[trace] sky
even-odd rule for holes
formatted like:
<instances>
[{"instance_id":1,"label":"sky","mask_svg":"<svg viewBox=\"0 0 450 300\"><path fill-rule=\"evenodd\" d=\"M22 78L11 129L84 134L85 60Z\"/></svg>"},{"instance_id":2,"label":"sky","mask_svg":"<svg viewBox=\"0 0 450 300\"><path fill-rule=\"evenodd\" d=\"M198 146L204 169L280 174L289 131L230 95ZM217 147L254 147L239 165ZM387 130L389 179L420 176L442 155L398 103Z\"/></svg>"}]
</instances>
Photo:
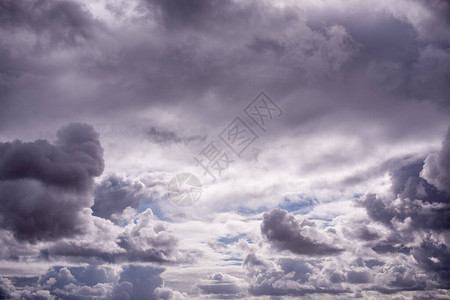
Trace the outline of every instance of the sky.
<instances>
[{"instance_id":1,"label":"sky","mask_svg":"<svg viewBox=\"0 0 450 300\"><path fill-rule=\"evenodd\" d=\"M0 299L134 299L450 299L450 2L442 0L282 0L278 1L260 0L0 0Z\"/></svg>"}]
</instances>

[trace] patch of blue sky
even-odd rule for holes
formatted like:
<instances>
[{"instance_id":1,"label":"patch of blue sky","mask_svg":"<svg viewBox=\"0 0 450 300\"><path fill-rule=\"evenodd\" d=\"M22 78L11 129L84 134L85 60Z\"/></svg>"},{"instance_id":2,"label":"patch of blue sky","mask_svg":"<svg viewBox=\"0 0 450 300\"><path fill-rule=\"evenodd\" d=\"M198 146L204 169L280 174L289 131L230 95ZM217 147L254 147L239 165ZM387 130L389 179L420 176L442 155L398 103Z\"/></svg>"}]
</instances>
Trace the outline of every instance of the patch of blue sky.
<instances>
[{"instance_id":1,"label":"patch of blue sky","mask_svg":"<svg viewBox=\"0 0 450 300\"><path fill-rule=\"evenodd\" d=\"M139 213L143 212L144 211L149 208L150 209L152 210L153 214L161 220L164 221L170 221L172 220L164 216L164 214L159 205L158 201L148 200L144 201L143 201L137 211Z\"/></svg>"},{"instance_id":2,"label":"patch of blue sky","mask_svg":"<svg viewBox=\"0 0 450 300\"><path fill-rule=\"evenodd\" d=\"M245 238L246 236L247 235L243 233L238 235L229 237L222 237L217 240L225 244L231 244L236 242L240 240L239 239Z\"/></svg>"},{"instance_id":3,"label":"patch of blue sky","mask_svg":"<svg viewBox=\"0 0 450 300\"><path fill-rule=\"evenodd\" d=\"M234 257L229 257L231 258L222 259L225 261L232 261L241 262L245 259Z\"/></svg>"},{"instance_id":4,"label":"patch of blue sky","mask_svg":"<svg viewBox=\"0 0 450 300\"><path fill-rule=\"evenodd\" d=\"M310 212L313 208L318 202L316 198L314 198L298 194L293 194L285 196L283 201L278 207L286 210L289 212L293 213L304 214Z\"/></svg>"},{"instance_id":5,"label":"patch of blue sky","mask_svg":"<svg viewBox=\"0 0 450 300\"><path fill-rule=\"evenodd\" d=\"M264 212L266 212L270 209L266 206L262 206L255 209L253 209L246 207L241 206L237 211L238 214L243 215L255 215L260 214Z\"/></svg>"}]
</instances>

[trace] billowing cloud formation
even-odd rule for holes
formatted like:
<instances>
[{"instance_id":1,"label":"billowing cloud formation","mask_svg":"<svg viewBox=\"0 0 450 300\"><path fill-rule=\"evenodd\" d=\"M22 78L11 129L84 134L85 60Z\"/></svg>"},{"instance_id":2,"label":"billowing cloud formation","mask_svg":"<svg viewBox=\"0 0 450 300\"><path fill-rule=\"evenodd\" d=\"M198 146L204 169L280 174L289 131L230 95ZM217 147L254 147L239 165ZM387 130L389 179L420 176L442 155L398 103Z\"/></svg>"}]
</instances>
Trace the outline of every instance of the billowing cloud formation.
<instances>
[{"instance_id":1,"label":"billowing cloud formation","mask_svg":"<svg viewBox=\"0 0 450 300\"><path fill-rule=\"evenodd\" d=\"M268 240L275 247L280 250L289 250L294 253L298 254L313 255L324 255L337 254L343 250L323 242L324 234L319 232L315 227L314 223L305 219L300 218L293 215L284 210L278 208L273 210L269 213L265 213L263 221L261 225L261 232Z\"/></svg>"},{"instance_id":2,"label":"billowing cloud formation","mask_svg":"<svg viewBox=\"0 0 450 300\"><path fill-rule=\"evenodd\" d=\"M126 265L117 269L100 266L74 267L63 267L59 266L50 268L45 274L41 275L38 281L31 284L20 290L14 286L10 280L6 278L0 278L0 295L1 299L25 299L29 300L62 299L66 300L85 299L143 300L170 299L184 299L183 294L163 286L163 281L160 275L165 269L150 266L130 265Z\"/></svg>"},{"instance_id":3,"label":"billowing cloud formation","mask_svg":"<svg viewBox=\"0 0 450 300\"><path fill-rule=\"evenodd\" d=\"M318 264L313 261L299 259L283 258L277 260L265 259L251 252L246 258L244 262L244 267L251 284L249 290L250 293L257 296L264 295L280 296L285 295L297 296L309 294L339 294L352 292L342 284L347 280L352 281L352 272L349 276L344 270L335 270L322 264ZM365 274L354 275L359 278L366 284Z\"/></svg>"},{"instance_id":4,"label":"billowing cloud formation","mask_svg":"<svg viewBox=\"0 0 450 300\"><path fill-rule=\"evenodd\" d=\"M449 151L450 131L444 141L442 150L437 154L432 154L427 157L424 163L417 163L405 166L391 173L391 193L384 195L368 194L361 199L361 203L366 209L370 217L375 220L396 228L399 223L404 223L407 229L431 229L439 231L450 229L450 196L447 185L449 179L448 175L449 169Z\"/></svg>"},{"instance_id":5,"label":"billowing cloud formation","mask_svg":"<svg viewBox=\"0 0 450 300\"><path fill-rule=\"evenodd\" d=\"M445 288L449 288L449 271L448 262L450 258L450 253L447 246L449 240L450 220L450 196L447 185L448 175L448 155L449 133L447 133L440 153L428 155L424 163L412 164L391 172L391 187L389 192L380 195L374 194L367 194L357 202L363 206L371 219L384 225L388 228L388 234L375 243L372 249L379 253L403 253L407 255L412 255L420 268L431 275L437 285Z\"/></svg>"},{"instance_id":6,"label":"billowing cloud formation","mask_svg":"<svg viewBox=\"0 0 450 300\"><path fill-rule=\"evenodd\" d=\"M303 217L278 208L264 214L261 224L261 232L264 240L277 250L289 250L294 256L284 252L274 252L269 250L264 243L246 246L249 252L246 256L243 264L249 285L248 293L252 295L301 296L307 295L320 298L322 294L336 295L336 297L359 297L368 298L379 293L389 296L398 293L407 296L410 290L417 296L439 299L447 294L450 286L449 267L450 252L448 247L449 237L449 210L450 196L443 186L433 185L421 177L430 158L436 154L432 154L425 160L405 160L402 166L389 170L390 177L385 189L380 186L378 193L369 193L353 201L354 207L351 214L345 214L326 222L328 229L322 232L315 228L314 223ZM344 251L329 242L325 243L327 233L332 233L333 241L346 246ZM445 169L447 161L437 159L434 167L439 170ZM448 134L443 144L443 148L437 155L438 159L445 151L448 138Z\"/></svg>"},{"instance_id":7,"label":"billowing cloud formation","mask_svg":"<svg viewBox=\"0 0 450 300\"><path fill-rule=\"evenodd\" d=\"M449 1L441 0L375 0L271 1L147 0L113 1L59 0L0 1L0 140L0 297L35 299L96 299L247 298L264 296L322 298L449 298L449 136L439 152L431 154L448 124L450 63ZM262 88L271 95L284 112L248 149L216 182L204 186L201 199L195 207L180 209L165 201L167 182L176 172L192 171L192 157L233 119ZM8 142L18 138L29 141L73 120L94 124L101 134L108 174L95 185L93 179L103 173L103 153L96 132L87 125L75 124L61 129L56 141ZM54 266L42 275L42 265ZM34 285L29 282L38 275L42 277ZM18 279L23 273L33 277Z\"/></svg>"},{"instance_id":8,"label":"billowing cloud formation","mask_svg":"<svg viewBox=\"0 0 450 300\"><path fill-rule=\"evenodd\" d=\"M134 209L138 209L142 201L149 197L151 194L147 192L144 184L139 181L135 181L115 175L111 175L96 186L95 193L95 204L92 206L93 214L100 217L110 219L115 215L117 217L128 207Z\"/></svg>"},{"instance_id":9,"label":"billowing cloud formation","mask_svg":"<svg viewBox=\"0 0 450 300\"><path fill-rule=\"evenodd\" d=\"M443 142L441 152L432 154L425 160L425 164L423 169L421 175L424 178L429 182L434 185L439 189L450 193L450 128L445 139Z\"/></svg>"},{"instance_id":10,"label":"billowing cloud formation","mask_svg":"<svg viewBox=\"0 0 450 300\"><path fill-rule=\"evenodd\" d=\"M143 262L175 262L190 261L193 259L191 251L180 253L177 248L178 239L163 222L158 221L156 217L152 214L151 209L147 210L137 215L133 222L124 227L119 227L102 218L92 217L86 225L88 229L85 235L71 239L66 239L56 242L50 247L41 252L48 257L60 257L71 258L75 261L84 262L100 263Z\"/></svg>"},{"instance_id":11,"label":"billowing cloud formation","mask_svg":"<svg viewBox=\"0 0 450 300\"><path fill-rule=\"evenodd\" d=\"M94 177L101 175L104 167L103 154L98 135L90 125L82 124L71 124L58 131L57 135L58 139L54 145L45 140L39 140L35 142L28 142L14 141L0 144L0 226L13 231L17 238L30 241L43 240L49 240L81 233L83 228L83 210L89 208L92 204L91 194Z\"/></svg>"}]
</instances>

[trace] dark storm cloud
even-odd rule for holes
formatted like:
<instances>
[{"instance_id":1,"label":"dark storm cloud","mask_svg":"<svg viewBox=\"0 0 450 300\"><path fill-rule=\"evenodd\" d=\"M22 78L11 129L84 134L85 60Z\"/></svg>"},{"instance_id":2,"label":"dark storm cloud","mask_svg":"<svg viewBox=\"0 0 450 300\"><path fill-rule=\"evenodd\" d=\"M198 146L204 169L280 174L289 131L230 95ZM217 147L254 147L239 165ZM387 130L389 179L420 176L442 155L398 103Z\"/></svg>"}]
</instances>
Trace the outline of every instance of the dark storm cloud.
<instances>
[{"instance_id":1,"label":"dark storm cloud","mask_svg":"<svg viewBox=\"0 0 450 300\"><path fill-rule=\"evenodd\" d=\"M0 299L12 299L15 291L15 287L12 285L10 280L6 278L0 277Z\"/></svg>"},{"instance_id":2,"label":"dark storm cloud","mask_svg":"<svg viewBox=\"0 0 450 300\"><path fill-rule=\"evenodd\" d=\"M450 288L450 250L448 247L448 245L434 241L430 238L426 238L420 245L420 246L414 249L413 254L414 257L421 267L422 267L426 270L433 272L433 274L437 275L441 285L445 288Z\"/></svg>"},{"instance_id":3,"label":"dark storm cloud","mask_svg":"<svg viewBox=\"0 0 450 300\"><path fill-rule=\"evenodd\" d=\"M444 107L449 107L449 88L447 83L450 77L450 70L449 66L450 54L448 48L450 40L448 17L449 9L448 1L409 1L392 3L383 7L392 13L375 12L367 7L358 7L359 14L348 14L347 10L333 9L320 9L307 7L308 25L317 30L321 30L329 24L339 24L345 27L354 40L360 45L358 53L344 70L360 76L368 75L368 79L376 89L372 92L400 97L407 101L414 99L419 99L426 102L433 101ZM424 15L418 16L413 13L414 9L422 11ZM365 75L359 72L365 68Z\"/></svg>"},{"instance_id":4,"label":"dark storm cloud","mask_svg":"<svg viewBox=\"0 0 450 300\"><path fill-rule=\"evenodd\" d=\"M21 29L39 33L41 38L50 39L53 45L61 43L70 45L75 43L79 40L89 39L92 35L92 32L95 26L95 23L88 11L84 10L80 5L72 1L33 0L24 2L11 0L5 0L0 2L0 23L2 27L15 31ZM46 46L44 43L39 46Z\"/></svg>"},{"instance_id":5,"label":"dark storm cloud","mask_svg":"<svg viewBox=\"0 0 450 300\"><path fill-rule=\"evenodd\" d=\"M157 299L154 291L157 287L161 286L163 282L160 275L165 269L145 266L130 265L125 267L120 275L120 280L119 278L120 285L113 292L113 299Z\"/></svg>"},{"instance_id":6,"label":"dark storm cloud","mask_svg":"<svg viewBox=\"0 0 450 300\"><path fill-rule=\"evenodd\" d=\"M108 219L118 225L124 225L132 220L136 214L141 208L145 208L147 204L161 198L166 192L167 181L156 173L151 173L141 174L138 178L132 178L122 175L116 174L112 174L106 177L95 186L94 195L94 205L91 207L93 211L93 215Z\"/></svg>"},{"instance_id":7,"label":"dark storm cloud","mask_svg":"<svg viewBox=\"0 0 450 300\"><path fill-rule=\"evenodd\" d=\"M418 158L408 155L407 156L391 158L383 162L376 166L367 169L363 171L353 175L347 177L343 179L342 183L346 185L351 184L357 184L366 180L377 177L381 176L388 170L399 170L407 165L411 165L417 162ZM423 163L419 162L418 165L421 170Z\"/></svg>"},{"instance_id":8,"label":"dark storm cloud","mask_svg":"<svg viewBox=\"0 0 450 300\"><path fill-rule=\"evenodd\" d=\"M344 250L320 242L321 237L319 233L317 236L311 236L305 235L306 231L305 228L314 228L315 224L307 219L300 219L282 209L277 208L268 213L265 213L261 227L261 232L274 247L280 250L289 250L294 253L298 254L313 255L331 255L339 253Z\"/></svg>"},{"instance_id":9,"label":"dark storm cloud","mask_svg":"<svg viewBox=\"0 0 450 300\"><path fill-rule=\"evenodd\" d=\"M414 258L417 263L415 266L425 271L428 279L434 281L435 285L444 288L448 288L450 283L450 271L448 267L450 257L450 253L444 241L448 241L448 231L450 227L450 195L448 191L448 155L449 133L447 133L440 152L429 155L425 162L420 161L391 171L391 185L389 194L368 194L356 201L365 208L369 217L373 220L387 226L389 232L383 236L368 243L375 252L385 255L391 253L397 255L406 255ZM408 274L404 265L398 265L393 268L397 274L392 286L400 288L422 289L430 285L416 275L412 277ZM418 239L416 234L421 232L428 237Z\"/></svg>"},{"instance_id":10,"label":"dark storm cloud","mask_svg":"<svg viewBox=\"0 0 450 300\"><path fill-rule=\"evenodd\" d=\"M154 127L141 126L142 133L158 147L204 140L203 136L181 133L171 128L192 127L188 120L209 128L223 123L260 89L267 90L286 107L286 114L273 136L300 146L302 136L321 136L327 144L336 136L355 137L363 145L358 152L335 151L316 160L308 158L300 177L309 179L307 171L315 168L326 175L335 166L349 171L346 186L358 184L382 174L387 169L393 169L391 195L368 194L359 202L368 214L363 221L350 222L344 251L330 241L340 232L338 226L323 232L312 222L278 209L265 214L261 227L261 254L248 254L244 263L252 295L299 296L317 293L337 294L354 292L354 297L365 297L357 291L379 291L386 293L448 286L448 263L449 195L449 137L440 152L423 161L408 163L394 161L387 155L382 166L354 177L349 164L357 165L366 157L381 157L374 149L407 149L410 142L425 137L424 144L437 136L436 130L449 118L436 110L436 104L448 109L450 68L448 1L374 1L364 2L330 1L323 5L310 5L308 1L297 1L298 6L277 7L268 1L140 0L138 7L120 15L120 21L109 18L99 2L86 3L93 15L77 2L36 0L25 2L7 0L0 2L0 136L15 137L43 133L62 120L92 120L108 133L118 129L130 136L126 141L107 141L112 160L123 159L124 169L112 172L127 172L127 160L136 157L135 146L142 142L135 138L130 123L151 111ZM136 222L132 219L149 195L141 182L112 175L99 184L92 199L93 178L103 171L102 151L96 133L83 126L62 130L55 145L45 141L0 143L0 226L9 229L0 233L1 256L17 261L35 251L38 244L23 246L11 236L30 241L47 240L41 256L50 261L62 259L75 263L190 262L201 252L178 252L179 239L162 223L157 222L146 213ZM0 296L30 299L155 299L180 295L162 286L161 269L141 266L128 266L120 275L101 267L83 270L70 267L55 267L42 277L38 288L23 290L4 278L0 281ZM194 285L206 294L232 298L242 294L241 282L217 272L212 278ZM276 255L289 255L297 258L266 258L267 243ZM160 111L169 113L170 130L161 129L166 118ZM136 2L114 4L118 10ZM128 207L132 218L125 220L122 216ZM116 148L118 153L127 153L126 157L113 155ZM319 148L329 148L321 139ZM417 242L429 233L430 239Z\"/></svg>"},{"instance_id":11,"label":"dark storm cloud","mask_svg":"<svg viewBox=\"0 0 450 300\"><path fill-rule=\"evenodd\" d=\"M328 30L324 33L313 32L302 22L298 11L278 10L257 2L242 3L227 1L220 2L200 1L175 2L169 1L149 1L150 11L159 11L165 22L181 24L201 22L202 26L189 29L190 34L172 36L159 27L131 28L121 28L107 31L106 38L95 33L101 26L96 22L88 22L92 36L87 43L61 50L50 48L47 52L37 53L32 41L24 46L12 38L6 45L7 54L20 46L26 58L16 62L12 68L15 71L22 69L20 77L4 83L9 96L4 99L2 121L11 126L18 126L7 115L17 114L26 120L34 109L40 113L40 122L51 121L47 108L56 109L54 103L65 103L58 107L57 117L72 116L81 111L90 115L94 112L101 112L100 117L117 110L126 111L161 104L186 103L200 111L207 110L208 105L200 105L207 95L217 95L222 101L214 101L220 111L228 110L226 104L249 98L262 86L270 85L280 93L285 93L302 86L307 77L328 76L328 70L338 69L350 58L353 46L344 29ZM288 50L279 58L260 50L270 44L277 45ZM61 91L58 78L73 77L71 88ZM280 37L270 30L282 31L297 26L303 34L298 35L288 32ZM88 79L93 83L90 90L72 88ZM226 114L213 115L206 113L201 117L217 122L217 118L228 118ZM260 70L271 69L275 64L274 83ZM53 56L68 55L67 59L56 65ZM75 105L68 99L74 99L87 105ZM277 72L282 72L284 79L277 79ZM151 22L155 17L151 12L147 21ZM46 73L45 78L30 75ZM246 26L250 18L255 26ZM40 41L40 34L31 32ZM18 110L18 106L26 106L27 109ZM69 26L58 24L62 30ZM132 40L133 33L140 37ZM320 62L321 66L315 66L315 62ZM126 31L132 30L131 36ZM67 22L77 24L82 22Z\"/></svg>"},{"instance_id":12,"label":"dark storm cloud","mask_svg":"<svg viewBox=\"0 0 450 300\"><path fill-rule=\"evenodd\" d=\"M41 11L63 10L64 21L46 16L39 19L50 21L35 26L70 32L66 36L87 39L90 43L78 43L62 53L51 47L47 52L37 53L32 42L25 47L12 38L5 43L5 69L25 75L4 82L7 93L0 113L5 127L21 127L8 117L15 114L27 121L35 111L40 115L39 122L50 123L55 116L49 114L49 110L59 110L56 117L67 118L82 112L100 119L115 111L126 112L157 105L187 104L194 107L204 121L214 123L228 117L226 113L211 114L210 107L217 107L218 112L227 112L229 104L251 98L262 87L271 91L278 97L287 96L297 100L290 107L292 114L286 118L286 125L299 124L316 115L323 116L338 110L355 110L355 105L382 117L387 97L377 97L377 93L393 94L387 86L396 82L413 81L423 87L414 91L403 92L411 88L399 87L403 94L433 92L444 103L446 92L444 75L448 73L447 63L448 52L438 45L424 48L415 43L414 27L408 22L385 12L376 12L375 18L364 18L371 10L370 6L360 5L361 12L348 17L345 8L341 16L321 18L324 14L311 15L307 4L304 10L293 7L282 9L257 1L216 1L194 0L180 1L139 1L148 13L132 26L126 22L122 26L108 28L107 24L93 19L85 10L69 2L40 2L36 4L16 4L12 1L5 2L11 15L34 14L32 7L36 6L36 15L40 16ZM82 84L84 79L92 84L89 89L67 89L60 91L57 79L72 76L72 85ZM324 91L319 100L312 103L303 103L303 91L307 87ZM347 93L363 85L372 87L367 101ZM17 18L7 17L4 22L15 28L21 27ZM335 101L335 88L344 84L347 88L338 91L346 101ZM212 95L216 98L211 105L205 105L204 100ZM12 54L16 48L22 49L19 60ZM56 57L67 55L67 59L55 65ZM402 131L395 137L402 137L405 130L401 124L395 124ZM86 105L75 105L66 99L74 99ZM31 34L41 41L41 35L32 30ZM97 34L104 27L105 37ZM37 79L34 74L47 74ZM164 26L152 26L154 21ZM378 85L378 79L386 83Z\"/></svg>"},{"instance_id":13,"label":"dark storm cloud","mask_svg":"<svg viewBox=\"0 0 450 300\"><path fill-rule=\"evenodd\" d=\"M206 140L206 135L201 136L201 135L184 136L180 136L176 133L172 131L166 130L159 128L155 127L151 127L147 133L150 138L155 142L159 144L166 145L174 143L180 143L182 142L186 144L196 141L200 141L202 142Z\"/></svg>"},{"instance_id":14,"label":"dark storm cloud","mask_svg":"<svg viewBox=\"0 0 450 300\"><path fill-rule=\"evenodd\" d=\"M166 26L170 28L174 27L189 26L194 26L198 28L207 28L207 24L204 22L217 22L218 20L223 18L223 14L226 13L227 8L231 7L232 2L228 0L220 1L194 0L179 1L173 0L164 1L166 0L145 0L151 11L156 13L163 23Z\"/></svg>"},{"instance_id":15,"label":"dark storm cloud","mask_svg":"<svg viewBox=\"0 0 450 300\"><path fill-rule=\"evenodd\" d=\"M89 207L92 203L91 192L94 177L101 175L104 167L103 150L100 144L98 135L90 125L77 123L73 123L60 129L57 134L57 139L54 145L45 140L40 140L33 142L23 142L19 141L0 143L0 202L1 226L12 231L17 238L30 241L54 239L60 237L69 236L82 231L83 224L82 210Z\"/></svg>"},{"instance_id":16,"label":"dark storm cloud","mask_svg":"<svg viewBox=\"0 0 450 300\"><path fill-rule=\"evenodd\" d=\"M145 185L139 181L135 181L115 175L111 175L103 180L95 189L95 201L92 207L93 215L108 219L111 219L111 215L122 213L125 208L130 207L135 209L139 208L141 202L147 198L148 196Z\"/></svg>"},{"instance_id":17,"label":"dark storm cloud","mask_svg":"<svg viewBox=\"0 0 450 300\"><path fill-rule=\"evenodd\" d=\"M424 166L423 162L418 162L402 167L391 172L391 191L395 198L388 196L381 196L374 194L367 194L359 201L366 209L369 216L373 219L389 226L393 226L393 222L403 222L410 219L410 226L414 228L425 228L437 230L446 230L450 229L450 194L444 191L439 190L424 179L420 177L421 172L428 174L429 177L431 172L446 172L447 164L447 160L436 160L438 164L432 163L430 158L435 157L432 155L428 157ZM445 173L440 178L436 186L445 181Z\"/></svg>"},{"instance_id":18,"label":"dark storm cloud","mask_svg":"<svg viewBox=\"0 0 450 300\"><path fill-rule=\"evenodd\" d=\"M67 267L57 266L50 268L46 273L41 275L38 282L19 289L7 278L0 278L0 299L23 299L27 300L60 299L68 300L83 299L112 299L119 300L132 299L139 300L144 299L148 300L157 299L172 299L161 297L161 295L167 295L175 297L181 294L168 288L163 287L163 281L160 275L165 269L150 266L130 265L125 265L118 274L113 268L100 266Z\"/></svg>"},{"instance_id":19,"label":"dark storm cloud","mask_svg":"<svg viewBox=\"0 0 450 300\"><path fill-rule=\"evenodd\" d=\"M92 178L101 175L104 169L103 150L100 145L99 136L94 130L92 126L85 124L72 124L60 129L57 133L57 139L54 146L45 140L39 140L35 142L23 142L19 141L3 143L0 144L0 181L12 181L20 179L32 179L40 181L47 185L64 188L71 188L82 191L86 190L92 183Z\"/></svg>"}]
</instances>

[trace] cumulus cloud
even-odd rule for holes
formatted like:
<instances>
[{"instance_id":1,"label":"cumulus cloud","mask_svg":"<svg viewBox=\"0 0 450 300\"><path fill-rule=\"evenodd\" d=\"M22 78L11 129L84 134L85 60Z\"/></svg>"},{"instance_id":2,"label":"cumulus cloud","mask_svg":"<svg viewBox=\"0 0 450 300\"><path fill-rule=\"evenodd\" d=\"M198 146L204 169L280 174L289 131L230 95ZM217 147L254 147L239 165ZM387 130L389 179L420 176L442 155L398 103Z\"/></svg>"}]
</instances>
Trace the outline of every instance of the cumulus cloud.
<instances>
[{"instance_id":1,"label":"cumulus cloud","mask_svg":"<svg viewBox=\"0 0 450 300\"><path fill-rule=\"evenodd\" d=\"M425 171L430 157L445 155L447 136L443 148L439 153L430 155L425 161L419 159L407 160L400 164L386 164L389 173L388 182L384 187L379 187L377 193L369 193L355 200L353 213L340 215L327 222L327 230L319 230L314 222L278 208L264 214L261 226L261 234L276 250L290 250L294 257L286 252L267 251L264 243L246 246L248 253L243 264L249 284L248 292L252 295L296 295L341 294L354 297L368 297L374 292L385 294L407 295L407 291L433 290L438 288L449 289L448 249L449 209L450 196L442 186L430 183ZM432 165L436 170L445 169L446 159L436 159L437 165ZM426 295L439 297L440 293L436 291ZM346 244L344 252L338 244ZM318 215L310 212L310 216Z\"/></svg>"},{"instance_id":2,"label":"cumulus cloud","mask_svg":"<svg viewBox=\"0 0 450 300\"><path fill-rule=\"evenodd\" d=\"M274 247L279 250L289 250L294 253L298 254L315 255L328 255L337 254L344 249L327 244L324 240L326 240L325 235L315 228L314 222L309 221L300 217L296 217L285 210L277 208L268 213L265 213L261 226L261 232Z\"/></svg>"},{"instance_id":3,"label":"cumulus cloud","mask_svg":"<svg viewBox=\"0 0 450 300\"><path fill-rule=\"evenodd\" d=\"M0 297L3 299L11 299L15 293L15 287L12 285L10 280L6 278L1 277L0 280Z\"/></svg>"},{"instance_id":4,"label":"cumulus cloud","mask_svg":"<svg viewBox=\"0 0 450 300\"><path fill-rule=\"evenodd\" d=\"M160 276L164 269L158 268L134 265L125 266L120 276L119 282L122 284L114 292L113 299L157 299L155 293L156 288L162 285L163 282Z\"/></svg>"},{"instance_id":5,"label":"cumulus cloud","mask_svg":"<svg viewBox=\"0 0 450 300\"><path fill-rule=\"evenodd\" d=\"M263 258L251 252L246 258L243 265L247 275L250 279L250 283L249 292L253 295L259 296L263 295L280 296L286 295L293 296L302 296L308 294L341 294L350 293L351 290L343 286L341 282L345 281L345 276L339 271L327 270L315 262L301 259L283 258L277 259ZM326 273L322 273L321 269Z\"/></svg>"},{"instance_id":6,"label":"cumulus cloud","mask_svg":"<svg viewBox=\"0 0 450 300\"><path fill-rule=\"evenodd\" d=\"M447 245L448 244L441 243L428 237L429 238L424 239L420 246L415 248L413 252L413 256L421 267L428 271L430 271L437 275L440 283L443 287L450 288L450 250Z\"/></svg>"},{"instance_id":7,"label":"cumulus cloud","mask_svg":"<svg viewBox=\"0 0 450 300\"><path fill-rule=\"evenodd\" d=\"M115 217L116 221L120 214L128 207L129 207L135 210L140 207L141 202L149 198L151 194L143 183L137 180L133 180L117 175L111 175L103 180L95 189L95 199L93 207L92 205L93 214L103 218L110 219Z\"/></svg>"},{"instance_id":8,"label":"cumulus cloud","mask_svg":"<svg viewBox=\"0 0 450 300\"><path fill-rule=\"evenodd\" d=\"M433 280L435 285L448 288L449 284L447 263L441 263L449 259L449 252L447 248L450 213L450 195L447 189L447 146L449 137L447 133L441 152L429 155L424 161L402 167L391 172L391 182L390 189L387 193L373 194L367 194L356 202L363 206L371 219L384 225L387 229L383 235L376 238L374 243L369 243L375 252L384 254L391 253L398 255L403 254L410 258L414 258L413 266L420 272L428 273L429 280ZM392 265L392 270L401 271L402 276L397 279L398 286L419 288L430 285L419 279L420 275L407 274L403 266Z\"/></svg>"},{"instance_id":9,"label":"cumulus cloud","mask_svg":"<svg viewBox=\"0 0 450 300\"><path fill-rule=\"evenodd\" d=\"M161 275L164 269L152 266L130 265L125 265L118 268L114 268L103 266L64 267L60 266L51 267L46 273L42 274L37 282L30 286L20 289L15 287L11 280L4 278L0 278L0 296L4 299L25 299L30 300L59 299L63 299L67 300L72 299L133 299L139 300L144 299L184 299L184 295L179 292L163 286L163 282Z\"/></svg>"},{"instance_id":10,"label":"cumulus cloud","mask_svg":"<svg viewBox=\"0 0 450 300\"><path fill-rule=\"evenodd\" d=\"M201 281L198 286L202 292L201 293L215 295L213 296L222 299L234 299L244 297L246 294L246 282L241 279L232 276L228 274L217 273L212 275L209 279Z\"/></svg>"},{"instance_id":11,"label":"cumulus cloud","mask_svg":"<svg viewBox=\"0 0 450 300\"><path fill-rule=\"evenodd\" d=\"M386 195L367 194L358 201L366 208L368 214L371 218L387 225L395 227L396 222L404 223L408 228L425 228L437 230L446 230L450 228L449 218L450 210L450 194L444 191L439 190L421 177L421 174L427 174L430 167L429 163L431 155L425 160L425 164L419 162L405 166L391 172L391 191Z\"/></svg>"},{"instance_id":12,"label":"cumulus cloud","mask_svg":"<svg viewBox=\"0 0 450 300\"><path fill-rule=\"evenodd\" d=\"M4 228L11 230L17 238L30 241L43 240L50 240L83 232L84 215L83 211L92 205L91 191L94 177L101 175L104 167L103 154L98 135L90 125L75 123L64 127L58 131L55 146L44 139L33 142L14 141L0 144L0 197L2 204L0 210L0 225Z\"/></svg>"},{"instance_id":13,"label":"cumulus cloud","mask_svg":"<svg viewBox=\"0 0 450 300\"><path fill-rule=\"evenodd\" d=\"M175 291L167 287L157 287L154 292L157 298L157 299L166 300L179 300L186 299L186 293L182 293L178 291Z\"/></svg>"},{"instance_id":14,"label":"cumulus cloud","mask_svg":"<svg viewBox=\"0 0 450 300\"><path fill-rule=\"evenodd\" d=\"M120 227L107 220L96 217L91 217L88 221L86 225L88 229L84 235L69 239L64 239L56 242L41 250L42 255L50 259L61 258L65 258L75 262L104 263L148 262L165 263L170 263L193 262L200 251L188 247L190 246L179 247L179 242L180 238L174 234L167 223L160 221L153 215L152 210L148 209L137 215L135 220L124 227Z\"/></svg>"},{"instance_id":15,"label":"cumulus cloud","mask_svg":"<svg viewBox=\"0 0 450 300\"><path fill-rule=\"evenodd\" d=\"M439 189L450 193L450 128L442 144L442 149L438 153L434 153L427 157L422 171L420 175L429 182L434 185Z\"/></svg>"}]
</instances>

